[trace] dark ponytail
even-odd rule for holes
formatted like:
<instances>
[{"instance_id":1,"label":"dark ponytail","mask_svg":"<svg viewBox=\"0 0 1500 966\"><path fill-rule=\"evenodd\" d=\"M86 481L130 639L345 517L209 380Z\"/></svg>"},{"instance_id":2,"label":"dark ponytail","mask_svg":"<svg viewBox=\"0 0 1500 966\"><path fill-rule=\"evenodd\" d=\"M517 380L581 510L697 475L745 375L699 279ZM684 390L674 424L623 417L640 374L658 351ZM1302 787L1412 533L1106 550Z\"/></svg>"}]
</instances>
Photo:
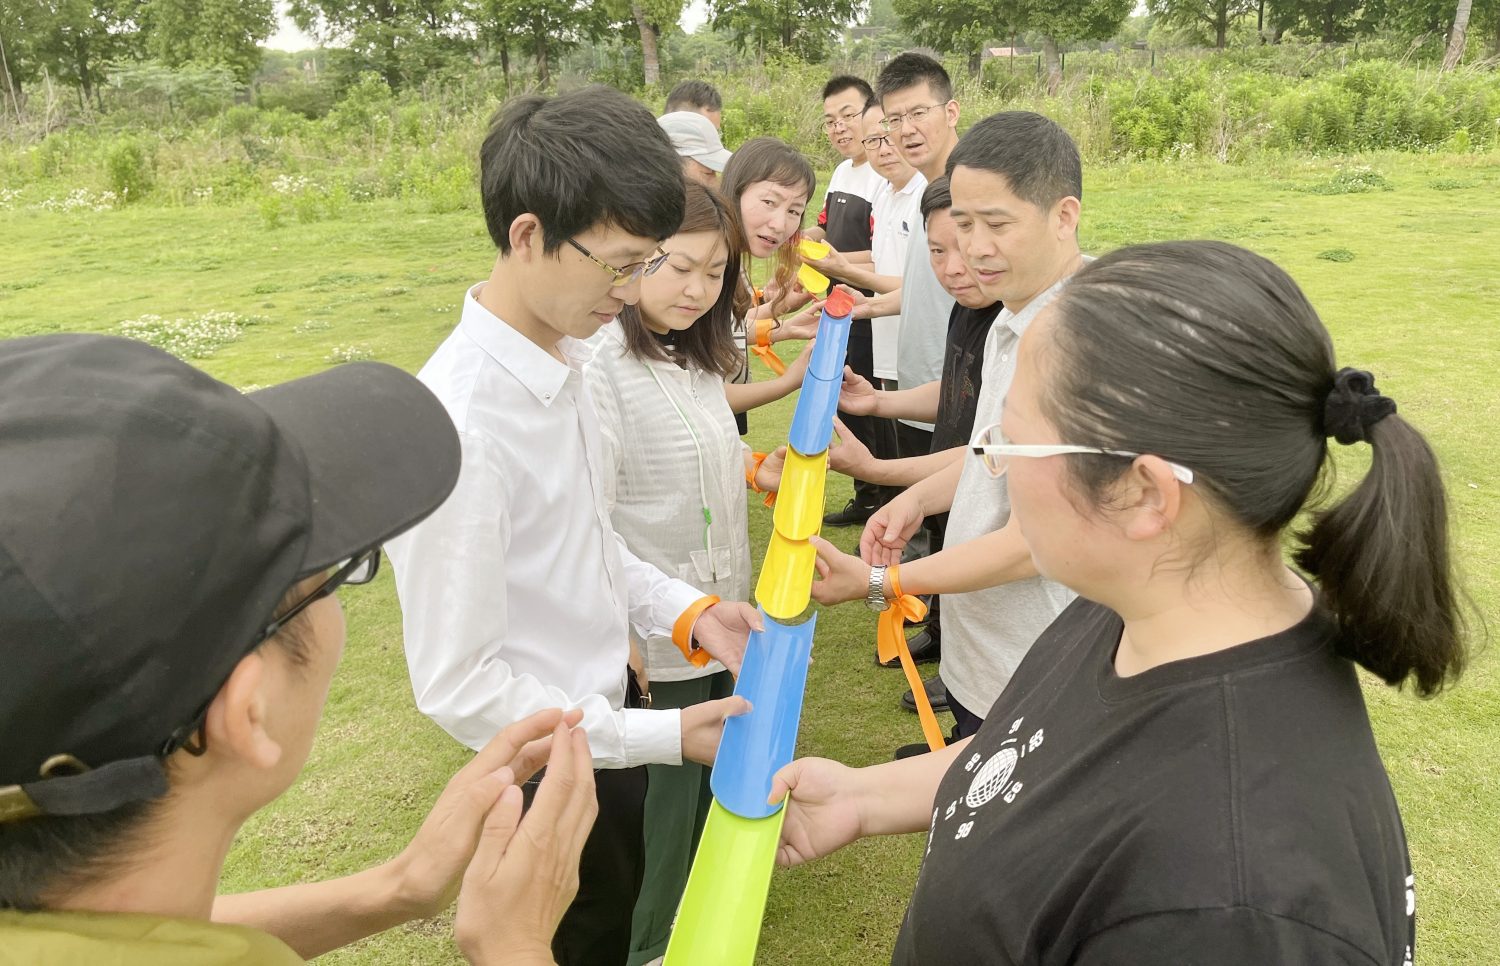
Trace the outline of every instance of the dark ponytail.
<instances>
[{"instance_id":1,"label":"dark ponytail","mask_svg":"<svg viewBox=\"0 0 1500 966\"><path fill-rule=\"evenodd\" d=\"M1328 457L1326 437L1372 443L1374 462L1367 476L1345 500L1315 515L1295 562L1319 583L1325 603L1341 629L1341 652L1395 686L1413 677L1416 692L1429 696L1457 678L1465 663L1464 628L1449 554L1446 499L1434 455L1421 435L1394 413L1394 403L1376 393L1368 374L1347 370L1335 375L1331 339L1296 282L1273 263L1244 249L1218 242L1174 242L1121 248L1086 267L1064 288L1056 303L1054 376L1042 398L1043 412L1067 441L1162 456L1196 471L1195 489L1248 533L1274 542L1315 494ZM1067 456L1073 481L1089 498L1101 504L1125 465L1118 456Z\"/></svg>"},{"instance_id":2,"label":"dark ponytail","mask_svg":"<svg viewBox=\"0 0 1500 966\"><path fill-rule=\"evenodd\" d=\"M1311 526L1297 535L1304 545L1295 555L1296 563L1317 580L1325 603L1343 630L1341 641L1346 655L1394 686L1412 676L1416 693L1428 697L1457 679L1465 664L1464 626L1450 567L1446 497L1434 453L1422 435L1398 416L1390 415L1371 425L1366 433L1372 448L1372 464L1366 476L1344 500L1313 515Z\"/></svg>"}]
</instances>

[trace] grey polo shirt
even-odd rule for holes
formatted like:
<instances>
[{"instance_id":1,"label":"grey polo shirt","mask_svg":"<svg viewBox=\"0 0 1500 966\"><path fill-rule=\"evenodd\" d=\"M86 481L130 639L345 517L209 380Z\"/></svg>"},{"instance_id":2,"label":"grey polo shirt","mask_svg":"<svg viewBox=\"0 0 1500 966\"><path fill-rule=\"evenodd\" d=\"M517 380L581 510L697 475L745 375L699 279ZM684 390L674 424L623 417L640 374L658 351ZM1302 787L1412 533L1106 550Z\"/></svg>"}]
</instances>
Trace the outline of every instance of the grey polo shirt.
<instances>
[{"instance_id":1,"label":"grey polo shirt","mask_svg":"<svg viewBox=\"0 0 1500 966\"><path fill-rule=\"evenodd\" d=\"M915 219L909 239L903 276L897 362L897 382L900 389L914 388L941 378L947 339L947 325L955 300L941 286L931 267L925 225L919 214ZM905 424L930 432L933 424L902 419Z\"/></svg>"},{"instance_id":2,"label":"grey polo shirt","mask_svg":"<svg viewBox=\"0 0 1500 966\"><path fill-rule=\"evenodd\" d=\"M1074 598L1072 590L1038 576L967 593L943 595L940 621L943 641L942 678L951 696L970 712L984 718L1036 638ZM1064 279L1031 301L1019 314L1003 309L992 326L984 347L983 379L976 405L974 432L1001 420L1004 400L1016 373L1016 351L1023 332L1068 280ZM992 479L978 458L967 452L948 521L944 544L950 548L1002 528L1009 520L1010 506L1005 477Z\"/></svg>"}]
</instances>

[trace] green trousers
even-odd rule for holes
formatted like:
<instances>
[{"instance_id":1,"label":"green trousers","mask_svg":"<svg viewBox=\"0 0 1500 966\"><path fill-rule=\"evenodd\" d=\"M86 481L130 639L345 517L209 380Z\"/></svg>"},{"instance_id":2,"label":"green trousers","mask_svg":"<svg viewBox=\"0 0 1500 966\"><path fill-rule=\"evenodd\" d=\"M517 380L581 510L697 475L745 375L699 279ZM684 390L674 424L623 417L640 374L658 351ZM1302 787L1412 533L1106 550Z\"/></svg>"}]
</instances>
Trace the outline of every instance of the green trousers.
<instances>
[{"instance_id":1,"label":"green trousers","mask_svg":"<svg viewBox=\"0 0 1500 966\"><path fill-rule=\"evenodd\" d=\"M670 932L711 803L710 768L688 761L680 765L648 765L649 782L645 805L645 867L642 887L634 909L629 966L641 966L665 954ZM734 680L727 670L710 676L683 681L650 683L653 709L678 708L733 695Z\"/></svg>"}]
</instances>

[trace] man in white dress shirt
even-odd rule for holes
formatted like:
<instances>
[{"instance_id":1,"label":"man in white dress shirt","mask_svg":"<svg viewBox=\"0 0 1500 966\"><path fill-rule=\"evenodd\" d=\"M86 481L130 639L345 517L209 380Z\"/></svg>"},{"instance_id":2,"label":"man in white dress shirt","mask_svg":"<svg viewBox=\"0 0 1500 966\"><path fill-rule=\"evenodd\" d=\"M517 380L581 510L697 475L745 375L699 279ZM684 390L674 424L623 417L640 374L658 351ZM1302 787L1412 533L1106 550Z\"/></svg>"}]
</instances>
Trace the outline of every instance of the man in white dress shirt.
<instances>
[{"instance_id":1,"label":"man in white dress shirt","mask_svg":"<svg viewBox=\"0 0 1500 966\"><path fill-rule=\"evenodd\" d=\"M643 859L642 818L647 763L712 762L725 718L748 708L736 697L676 710L643 709L628 662L630 626L641 636L671 636L690 661L706 663L710 655L737 672L748 632L760 619L748 603L721 602L635 558L612 529L605 504L598 421L580 372L590 353L583 341L639 296L639 279L660 265L659 243L676 231L684 211L684 184L677 154L649 111L622 93L597 87L553 98L517 97L497 116L480 151L483 210L499 254L489 279L467 291L459 324L419 374L444 405L460 434L462 465L456 491L430 519L388 546L403 611L406 653L417 706L463 744L478 749L503 727L547 706L580 707L595 761L600 815L582 856L579 896L562 921L552 948L561 966L625 963Z\"/></svg>"}]
</instances>

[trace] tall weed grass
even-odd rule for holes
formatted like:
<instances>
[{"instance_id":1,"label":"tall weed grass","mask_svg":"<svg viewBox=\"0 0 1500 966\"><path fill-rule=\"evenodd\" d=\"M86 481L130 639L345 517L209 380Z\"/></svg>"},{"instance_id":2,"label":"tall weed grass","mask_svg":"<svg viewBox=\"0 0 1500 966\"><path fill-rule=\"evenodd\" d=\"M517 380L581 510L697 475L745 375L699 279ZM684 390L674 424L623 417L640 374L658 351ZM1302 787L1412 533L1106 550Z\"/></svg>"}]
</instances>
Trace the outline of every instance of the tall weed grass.
<instances>
[{"instance_id":1,"label":"tall weed grass","mask_svg":"<svg viewBox=\"0 0 1500 966\"><path fill-rule=\"evenodd\" d=\"M415 198L435 212L475 206L476 153L488 119L506 95L500 72L478 68L451 82L393 94L375 74L358 78L324 116L316 118L282 108L238 104L207 117L162 125L121 111L33 139L0 140L0 185L15 194L11 208L35 207L77 189L110 190L122 199L179 205L257 202L267 228L336 216L341 207L377 198ZM954 74L963 127L997 110L1028 109L1051 116L1072 133L1087 160L1202 158L1236 163L1272 156L1395 150L1489 151L1500 144L1500 74L1475 68L1447 74L1390 60L1337 60L1304 51L1168 58L1150 68L1133 52L1072 56L1060 93L1049 98L1029 71L988 64L981 78ZM824 170L836 161L823 136L818 94L831 66L772 60L759 67L711 78L725 96L724 137L731 147L753 136L771 134L793 143ZM290 198L277 178L305 178L310 190ZM659 111L664 93L645 89L635 93Z\"/></svg>"}]
</instances>

